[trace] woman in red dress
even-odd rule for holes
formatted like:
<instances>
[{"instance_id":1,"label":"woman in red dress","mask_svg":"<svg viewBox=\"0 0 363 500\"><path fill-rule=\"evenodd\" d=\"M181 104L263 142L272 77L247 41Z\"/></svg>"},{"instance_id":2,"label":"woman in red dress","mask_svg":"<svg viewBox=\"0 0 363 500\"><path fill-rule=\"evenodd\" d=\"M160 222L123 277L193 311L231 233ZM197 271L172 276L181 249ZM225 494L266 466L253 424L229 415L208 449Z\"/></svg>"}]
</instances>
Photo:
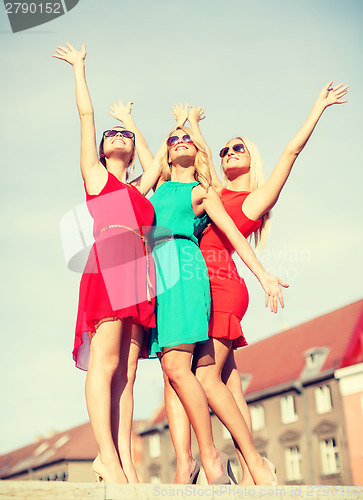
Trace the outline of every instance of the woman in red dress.
<instances>
[{"instance_id":1,"label":"woman in red dress","mask_svg":"<svg viewBox=\"0 0 363 500\"><path fill-rule=\"evenodd\" d=\"M86 381L86 398L88 411L99 454L92 465L98 480L117 483L139 482L131 457L131 431L133 407L133 388L137 363L144 338L144 328L155 326L154 309L154 269L147 240L148 231L153 222L154 212L152 205L144 196L155 183L160 174L158 157L147 172L130 183L126 183L129 167L133 165L135 153L135 137L132 132L118 126L104 132L98 154L97 150L93 109L85 77L85 44L79 52L68 44L57 48L53 57L66 61L73 66L76 86L76 99L81 125L81 171L85 186L87 207L94 220L93 234L95 240L81 279L77 320L73 356L77 367L88 371Z\"/></svg>"},{"instance_id":2,"label":"woman in red dress","mask_svg":"<svg viewBox=\"0 0 363 500\"><path fill-rule=\"evenodd\" d=\"M234 359L234 349L247 345L240 323L247 309L248 303L248 293L243 279L239 276L235 265L231 257L234 250L221 232L212 224L203 235L200 245L208 270L211 288L211 315L209 327L209 340L195 351L193 361L197 377L200 381L206 393L210 407L231 433L235 443L246 443L250 446L252 439L252 430L250 414L243 395L241 383ZM220 152L223 183L219 179L211 161L210 164L213 184L219 193L226 211L233 220L241 233L246 237L254 234L256 243L262 243L266 236L266 226L270 211L276 203L297 157L306 144L324 110L331 105L347 102L341 98L347 93L347 88L341 85L331 88L332 81L321 92L312 110L303 126L289 143L265 184L263 178L262 163L257 149L251 141L241 137L231 139ZM190 470L193 465L189 448L188 425L182 423L183 419L179 417L177 428L184 441L184 449L181 453ZM242 484L247 485L259 484L257 478L252 474L246 464L244 453L240 446L235 446L243 472ZM203 114L202 108L192 108L188 116L193 132L200 134L198 123ZM276 297L271 309L277 311L277 302Z\"/></svg>"}]
</instances>

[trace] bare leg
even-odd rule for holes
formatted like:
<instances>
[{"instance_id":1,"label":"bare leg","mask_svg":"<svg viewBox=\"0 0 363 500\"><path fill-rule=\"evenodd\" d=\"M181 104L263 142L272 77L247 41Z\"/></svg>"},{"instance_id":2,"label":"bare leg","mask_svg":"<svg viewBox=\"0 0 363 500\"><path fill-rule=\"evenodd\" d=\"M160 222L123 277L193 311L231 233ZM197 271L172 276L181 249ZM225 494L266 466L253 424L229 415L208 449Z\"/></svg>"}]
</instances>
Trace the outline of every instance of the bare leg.
<instances>
[{"instance_id":1,"label":"bare leg","mask_svg":"<svg viewBox=\"0 0 363 500\"><path fill-rule=\"evenodd\" d=\"M195 432L199 447L201 459L207 479L209 483L219 478L223 472L219 453L215 447L213 441L211 423L207 400L203 388L195 376L190 369L192 352L195 345L190 345L190 352L183 350L172 349L164 351L164 353L161 361L163 369L180 400Z\"/></svg>"},{"instance_id":2,"label":"bare leg","mask_svg":"<svg viewBox=\"0 0 363 500\"><path fill-rule=\"evenodd\" d=\"M101 462L103 475L106 481L121 483L126 483L127 480L120 463L117 451L114 444L111 428L111 385L113 377L119 365L121 339L124 328L120 320L103 322L99 327L91 342L89 363L86 381L86 398L88 411L93 431L98 449L98 457Z\"/></svg>"},{"instance_id":3,"label":"bare leg","mask_svg":"<svg viewBox=\"0 0 363 500\"><path fill-rule=\"evenodd\" d=\"M169 379L163 371L165 384L164 387L164 392L166 412L169 425L169 428L177 461L176 471L174 479L174 484L187 484L193 470L195 465L191 451L191 432L189 419L179 398L169 381Z\"/></svg>"},{"instance_id":4,"label":"bare leg","mask_svg":"<svg viewBox=\"0 0 363 500\"><path fill-rule=\"evenodd\" d=\"M139 354L142 343L144 332L142 326L132 323L131 318L127 318L124 331L121 342L120 363L112 382L112 411L111 416L113 437L125 475L129 483L138 483L139 481L132 461L131 446L131 434L134 402L133 397L133 391Z\"/></svg>"},{"instance_id":5,"label":"bare leg","mask_svg":"<svg viewBox=\"0 0 363 500\"><path fill-rule=\"evenodd\" d=\"M258 453L254 445L251 433L242 414L239 409L231 392L221 380L221 374L225 363L232 346L232 340L222 339L210 338L202 348L206 349L210 348L215 360L214 364L198 367L196 371L197 377L201 382L207 396L209 405L214 412L231 433L243 455L252 476L254 480L255 484L270 484L274 479L267 463Z\"/></svg>"},{"instance_id":6,"label":"bare leg","mask_svg":"<svg viewBox=\"0 0 363 500\"><path fill-rule=\"evenodd\" d=\"M233 349L231 349L223 368L222 373L222 380L226 385L232 394L252 436L252 426L250 413L246 402L243 393L241 380L235 364L234 353ZM238 458L242 468L243 476L242 480L238 485L253 485L254 482L243 456L243 455L237 443L232 436L235 445Z\"/></svg>"}]
</instances>

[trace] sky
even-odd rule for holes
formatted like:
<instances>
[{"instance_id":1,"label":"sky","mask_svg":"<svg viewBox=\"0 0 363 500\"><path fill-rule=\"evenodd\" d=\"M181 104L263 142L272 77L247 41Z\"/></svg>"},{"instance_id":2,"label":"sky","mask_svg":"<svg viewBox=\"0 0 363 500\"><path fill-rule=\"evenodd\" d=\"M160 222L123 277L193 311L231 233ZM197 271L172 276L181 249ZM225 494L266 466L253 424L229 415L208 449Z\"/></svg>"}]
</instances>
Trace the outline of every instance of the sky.
<instances>
[{"instance_id":1,"label":"sky","mask_svg":"<svg viewBox=\"0 0 363 500\"><path fill-rule=\"evenodd\" d=\"M275 315L264 308L264 295L258 281L238 264L250 292L250 304L242 326L250 344L362 298L362 184L363 178L362 145L363 47L363 5L361 0L253 0L186 0L182 2L135 0L131 2L82 0L70 12L48 23L13 34L2 2L0 6L0 68L2 181L0 187L2 225L0 395L0 455L31 443L37 434L45 436L52 430L62 431L88 421L84 395L85 373L73 367L72 353L80 274L69 270L62 249L60 222L65 214L85 201L79 166L79 120L75 104L73 71L69 64L51 57L57 46L68 42L79 49L82 43L87 43L86 74L94 109L98 137L117 122L107 113L112 102L121 97L124 102L133 101L133 116L154 154L173 126L172 104L181 102L204 106L206 119L200 124L219 170L218 153L230 137L245 135L259 147L268 177L287 143L305 120L323 86L331 80L349 85L348 103L326 109L303 153L299 157L273 212L270 238L260 257L265 267L291 285L284 293L285 308ZM143 360L139 364L135 393L135 419L149 418L163 399L162 375L157 361Z\"/></svg>"}]
</instances>

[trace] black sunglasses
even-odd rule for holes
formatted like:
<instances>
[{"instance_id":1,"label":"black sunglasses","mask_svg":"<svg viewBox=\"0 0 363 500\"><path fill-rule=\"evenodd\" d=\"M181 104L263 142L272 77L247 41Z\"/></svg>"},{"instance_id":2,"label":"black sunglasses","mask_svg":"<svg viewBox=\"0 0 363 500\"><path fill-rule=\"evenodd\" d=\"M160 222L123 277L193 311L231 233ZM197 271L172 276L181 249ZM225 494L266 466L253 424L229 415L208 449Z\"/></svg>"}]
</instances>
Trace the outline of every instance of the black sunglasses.
<instances>
[{"instance_id":1,"label":"black sunglasses","mask_svg":"<svg viewBox=\"0 0 363 500\"><path fill-rule=\"evenodd\" d=\"M135 135L132 131L126 130L121 130L113 129L111 130L107 130L103 132L103 137L113 137L117 135L117 134L121 134L122 136L126 138L133 139L134 142L135 140Z\"/></svg>"},{"instance_id":2,"label":"black sunglasses","mask_svg":"<svg viewBox=\"0 0 363 500\"><path fill-rule=\"evenodd\" d=\"M232 147L233 151L237 152L238 153L243 153L245 152L245 148L244 144L240 143L242 144L237 144L233 146ZM219 154L221 158L225 157L228 152L230 148L230 147L223 147L225 148L221 149Z\"/></svg>"}]
</instances>

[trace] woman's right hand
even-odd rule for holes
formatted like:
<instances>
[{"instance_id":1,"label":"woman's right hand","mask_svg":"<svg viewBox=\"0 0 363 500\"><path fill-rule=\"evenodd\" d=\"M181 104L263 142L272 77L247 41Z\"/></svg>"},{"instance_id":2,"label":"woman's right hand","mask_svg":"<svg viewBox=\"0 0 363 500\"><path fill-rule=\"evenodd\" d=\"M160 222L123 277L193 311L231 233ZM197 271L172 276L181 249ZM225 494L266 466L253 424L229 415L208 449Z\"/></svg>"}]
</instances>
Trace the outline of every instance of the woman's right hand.
<instances>
[{"instance_id":1,"label":"woman's right hand","mask_svg":"<svg viewBox=\"0 0 363 500\"><path fill-rule=\"evenodd\" d=\"M52 57L57 58L63 60L67 62L73 66L80 62L85 60L86 54L86 44L82 44L81 51L77 51L73 46L66 42L66 47L58 46L56 50L57 54L53 54Z\"/></svg>"},{"instance_id":2,"label":"woman's right hand","mask_svg":"<svg viewBox=\"0 0 363 500\"><path fill-rule=\"evenodd\" d=\"M182 103L178 104L180 105L175 104L172 106L173 114L174 117L176 121L176 126L184 126L185 122L187 121L188 117L189 104L187 104L183 107Z\"/></svg>"}]
</instances>

